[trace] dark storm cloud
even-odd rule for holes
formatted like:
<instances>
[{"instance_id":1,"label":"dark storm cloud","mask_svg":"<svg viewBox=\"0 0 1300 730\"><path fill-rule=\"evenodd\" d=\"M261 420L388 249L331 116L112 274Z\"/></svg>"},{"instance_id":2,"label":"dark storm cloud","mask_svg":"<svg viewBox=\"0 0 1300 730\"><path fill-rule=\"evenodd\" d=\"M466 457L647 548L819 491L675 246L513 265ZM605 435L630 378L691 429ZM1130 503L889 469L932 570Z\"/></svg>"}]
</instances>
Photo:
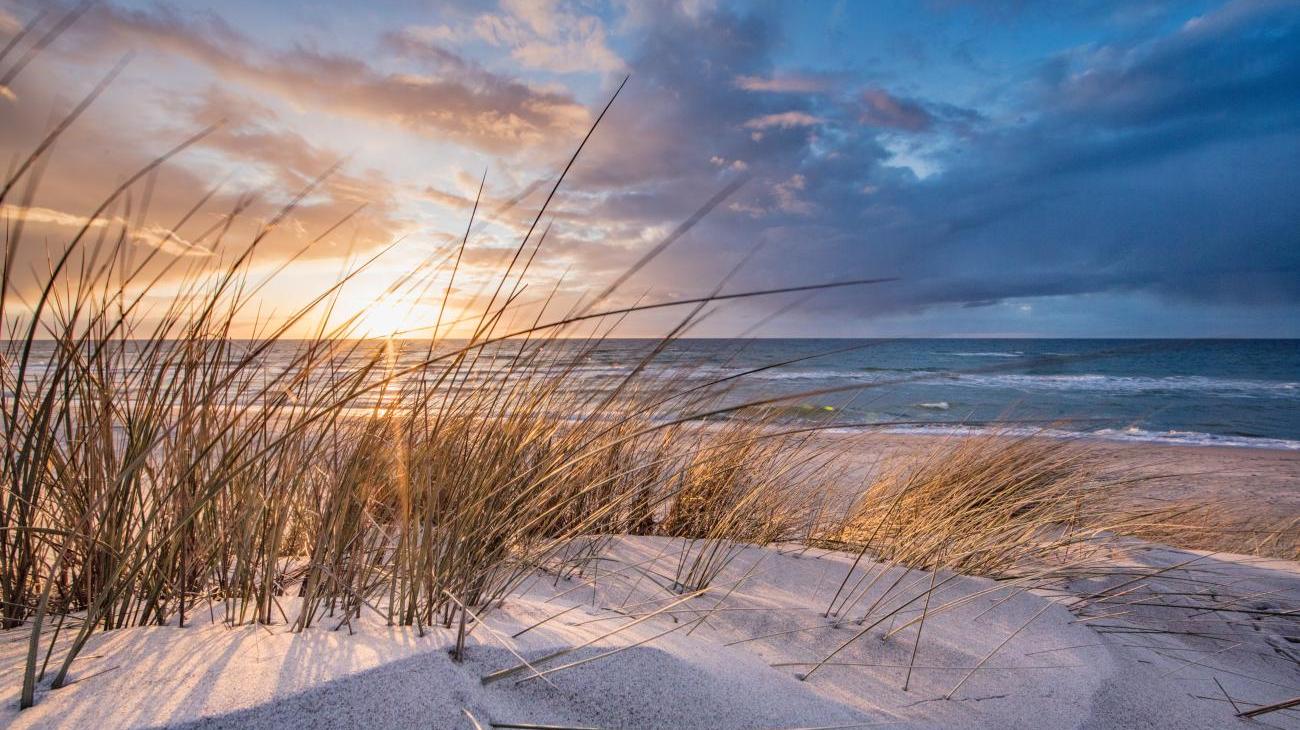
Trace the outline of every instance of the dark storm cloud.
<instances>
[{"instance_id":1,"label":"dark storm cloud","mask_svg":"<svg viewBox=\"0 0 1300 730\"><path fill-rule=\"evenodd\" d=\"M633 78L574 173L575 190L592 195L591 219L616 227L671 225L690 216L701 204L737 176L748 177L746 185L640 277L636 283L680 292L710 285L756 244L778 238L791 218L803 223L823 205L840 206L843 185L857 177L864 186L888 153L857 118L864 111L861 90L846 88L840 74L789 74L776 69L772 55L779 31L762 15L736 13L725 9L693 18L667 5L643 31L635 52L627 61ZM909 108L891 124L915 123L905 115L920 113ZM750 277L763 278L767 273L756 268ZM634 260L633 245L622 263ZM824 171L826 175L808 176L806 170Z\"/></svg>"},{"instance_id":2,"label":"dark storm cloud","mask_svg":"<svg viewBox=\"0 0 1300 730\"><path fill-rule=\"evenodd\" d=\"M901 276L899 284L824 297L808 307L859 318L944 305L978 305L1032 297L1145 292L1177 302L1300 305L1300 172L1300 8L1293 2L1230 3L1160 34L1064 51L1009 81L1016 109L989 114L842 78L833 85L795 82L772 69L778 32L763 16L721 12L698 19L667 17L650 29L632 66L635 81L610 145L596 156L601 168L583 175L584 185L635 188L609 196L601 216L647 218L644 197L657 197L656 215L676 209L680 217L735 164L754 176L747 188L655 269L677 288L702 287L756 241L768 244L744 274L750 282L811 281L859 276ZM912 173L926 165L936 170L923 179Z\"/></svg>"}]
</instances>

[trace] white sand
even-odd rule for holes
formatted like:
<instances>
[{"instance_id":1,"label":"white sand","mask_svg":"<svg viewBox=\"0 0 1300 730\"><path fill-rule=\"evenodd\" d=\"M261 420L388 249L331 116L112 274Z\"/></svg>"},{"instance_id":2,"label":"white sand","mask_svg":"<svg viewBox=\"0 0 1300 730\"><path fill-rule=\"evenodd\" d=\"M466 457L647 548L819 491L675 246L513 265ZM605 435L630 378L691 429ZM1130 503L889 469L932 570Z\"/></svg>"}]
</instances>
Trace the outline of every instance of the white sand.
<instances>
[{"instance_id":1,"label":"white sand","mask_svg":"<svg viewBox=\"0 0 1300 730\"><path fill-rule=\"evenodd\" d=\"M1276 712L1255 721L1237 720L1217 681L1243 709L1300 696L1300 624L1249 613L1205 613L1152 606L1096 607L1091 613L1129 612L1086 620L1042 596L1002 589L925 621L909 689L901 690L917 634L915 625L882 642L889 620L846 648L833 661L871 666L824 666L805 682L798 677L810 667L772 665L817 661L862 630L853 622L835 628L822 614L852 561L845 555L749 548L716 581L721 586L749 575L720 605L729 610L716 612L702 626L692 621L724 598L725 586L577 652L539 665L544 670L646 640L641 646L547 675L551 685L524 672L484 687L481 676L517 664L511 650L531 659L585 642L632 621L610 608L636 614L675 600L636 572L605 561L594 586L581 579L536 581L488 618L469 638L466 662L456 665L448 655L455 631L437 629L420 638L414 628L390 628L374 615L363 616L354 629L333 631L334 621L296 635L282 625L228 627L200 612L192 626L131 629L96 636L76 664L72 685L41 693L34 709L16 710L24 636L0 634L0 725L20 727L377 727L471 728L465 708L486 728L492 722L616 728L1000 727L1160 728L1300 727L1300 712ZM1300 605L1300 564L1213 555L1158 579L1169 590L1200 591L1202 578L1232 584L1233 593L1256 596L1237 606L1244 611L1288 610ZM606 555L626 566L650 559L665 547L661 538L616 540ZM985 579L955 578L931 598L931 609L995 585ZM1138 558L1151 565L1174 565L1195 555L1156 548ZM981 659L1024 625L950 700L942 699ZM575 604L579 606L512 641L509 635ZM921 580L908 597L928 587L928 574L913 572L899 587ZM800 627L811 630L727 646L732 642ZM1067 589L1084 596L1104 584L1099 578ZM675 556L668 552L655 569L672 574ZM1132 633L1156 628L1206 635Z\"/></svg>"}]
</instances>

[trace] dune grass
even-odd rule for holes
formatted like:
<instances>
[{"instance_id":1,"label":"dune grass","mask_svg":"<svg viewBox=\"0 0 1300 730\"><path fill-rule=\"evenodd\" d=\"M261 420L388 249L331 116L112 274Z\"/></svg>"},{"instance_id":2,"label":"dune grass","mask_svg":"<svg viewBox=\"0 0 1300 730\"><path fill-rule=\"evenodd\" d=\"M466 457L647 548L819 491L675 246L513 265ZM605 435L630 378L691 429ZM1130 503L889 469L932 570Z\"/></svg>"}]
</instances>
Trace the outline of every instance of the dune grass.
<instances>
[{"instance_id":1,"label":"dune grass","mask_svg":"<svg viewBox=\"0 0 1300 730\"><path fill-rule=\"evenodd\" d=\"M713 301L765 294L745 292L601 309L615 286L566 315L549 316L544 303L524 326L512 324L529 269L546 240L542 220L569 167L560 175L508 263L470 311L422 324L429 338L416 346L360 339L356 320L332 318L345 286L376 259L362 260L295 311L260 320L257 295L282 278L293 257L269 278L253 273L256 254L330 172L304 187L247 241L235 238L248 198L226 211L209 211L207 196L168 229L167 239L196 241L221 254L218 261L171 256L145 238L137 224L148 212L130 210L155 171L212 131L201 131L127 177L90 213L83 228L61 244L47 244L48 270L28 276L15 262L41 244L23 239L23 212L39 192L43 159L117 75L115 69L15 167L0 193L8 224L0 289L3 484L0 503L0 623L31 631L22 702L30 705L39 679L58 687L93 632L186 620L220 601L227 621L344 626L363 611L374 611L392 625L448 626L487 612L527 575L584 559L574 540L607 533L669 532L691 538L677 583L699 591L726 561L728 545L787 537L794 520L772 498L783 479L749 460L795 452L797 437L757 439L749 429L695 429L696 417L732 412L717 402L726 385L673 382L645 367ZM591 389L575 375L621 318L632 312L678 306L686 312L637 366ZM463 238L418 264L384 293L424 296L448 307L474 220ZM291 592L301 598L296 616L287 614L280 599ZM468 322L471 333L451 340L445 333ZM318 233L309 246L329 237L341 221ZM197 220L217 221L196 232ZM703 526L702 513L721 521Z\"/></svg>"},{"instance_id":2,"label":"dune grass","mask_svg":"<svg viewBox=\"0 0 1300 730\"><path fill-rule=\"evenodd\" d=\"M894 460L882 467L830 537L841 544L862 546L882 558L924 570L942 566L967 574L999 576L1033 563L1035 558L1059 557L1074 543L1088 543L1107 533L1126 533L1139 526L1167 519L1171 509L1163 507L1146 511L1134 509L1131 492L1144 479L1130 473L1111 473L1092 449L1082 441L996 431L940 443L927 454Z\"/></svg>"}]
</instances>

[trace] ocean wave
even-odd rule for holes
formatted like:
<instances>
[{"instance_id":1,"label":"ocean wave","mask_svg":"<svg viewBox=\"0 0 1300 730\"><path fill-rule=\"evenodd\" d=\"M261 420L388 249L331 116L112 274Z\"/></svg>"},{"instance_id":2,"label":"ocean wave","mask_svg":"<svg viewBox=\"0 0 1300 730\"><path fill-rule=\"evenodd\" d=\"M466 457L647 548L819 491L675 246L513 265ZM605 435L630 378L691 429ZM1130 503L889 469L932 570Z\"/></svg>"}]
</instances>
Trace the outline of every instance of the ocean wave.
<instances>
[{"instance_id":1,"label":"ocean wave","mask_svg":"<svg viewBox=\"0 0 1300 730\"><path fill-rule=\"evenodd\" d=\"M1127 393L1173 391L1252 397L1300 397L1300 390L1294 382L1263 381L1217 378L1205 376L1173 376L1161 377L1100 375L1096 374L1061 375L990 374L959 374L954 379L961 384L1007 387L1011 388L1064 391L1103 391Z\"/></svg>"},{"instance_id":2,"label":"ocean wave","mask_svg":"<svg viewBox=\"0 0 1300 730\"><path fill-rule=\"evenodd\" d=\"M924 402L915 404L916 407L925 409L940 410L947 410L950 408L950 404L945 401L939 401L935 402Z\"/></svg>"},{"instance_id":3,"label":"ocean wave","mask_svg":"<svg viewBox=\"0 0 1300 730\"><path fill-rule=\"evenodd\" d=\"M993 357L1016 358L1025 356L1023 352L1017 351L1015 352L953 352L949 353L941 352L937 352L931 353L938 355L949 355L959 357Z\"/></svg>"},{"instance_id":4,"label":"ocean wave","mask_svg":"<svg viewBox=\"0 0 1300 730\"><path fill-rule=\"evenodd\" d=\"M657 371L663 374L680 375L697 378L715 378L738 376L744 380L774 381L829 380L845 379L869 382L882 379L885 375L859 372L849 372L826 369L784 369L776 368L754 372L749 372L752 368L724 368L713 366L700 366L698 367L667 367Z\"/></svg>"},{"instance_id":5,"label":"ocean wave","mask_svg":"<svg viewBox=\"0 0 1300 730\"><path fill-rule=\"evenodd\" d=\"M1300 441L1276 438L1236 436L1179 430L1153 431L1133 427L1122 429L1101 429L1093 431L1073 431L1027 427L981 427L950 424L925 424L887 427L884 432L903 435L912 434L958 436L969 436L995 434L1014 436L1037 436L1053 438L1080 438L1107 441L1155 443L1178 445L1201 446L1215 446L1283 450L1300 450ZM861 430L847 427L833 430L847 432Z\"/></svg>"},{"instance_id":6,"label":"ocean wave","mask_svg":"<svg viewBox=\"0 0 1300 730\"><path fill-rule=\"evenodd\" d=\"M1042 375L1007 373L974 373L948 372L924 369L881 369L850 371L827 369L781 369L777 368L743 375L744 380L776 381L826 380L869 383L894 380L937 383L970 387L998 387L1019 390L1131 393L1151 393L1172 392L1241 397L1263 397L1300 398L1300 383L1219 378L1204 376L1170 376L1164 377L1104 375L1098 374ZM686 369L670 368L695 377L737 375L744 370L702 367Z\"/></svg>"},{"instance_id":7,"label":"ocean wave","mask_svg":"<svg viewBox=\"0 0 1300 730\"><path fill-rule=\"evenodd\" d=\"M1109 440L1153 442L1179 444L1225 446L1293 450L1300 450L1300 441L1274 438L1236 436L1177 430L1159 431L1151 431L1134 427L1123 429L1102 429L1090 432L1086 435Z\"/></svg>"},{"instance_id":8,"label":"ocean wave","mask_svg":"<svg viewBox=\"0 0 1300 730\"><path fill-rule=\"evenodd\" d=\"M790 370L786 371L774 369L745 375L744 378L750 378L760 380L798 380L821 379L832 379L845 376L846 374L828 370Z\"/></svg>"}]
</instances>

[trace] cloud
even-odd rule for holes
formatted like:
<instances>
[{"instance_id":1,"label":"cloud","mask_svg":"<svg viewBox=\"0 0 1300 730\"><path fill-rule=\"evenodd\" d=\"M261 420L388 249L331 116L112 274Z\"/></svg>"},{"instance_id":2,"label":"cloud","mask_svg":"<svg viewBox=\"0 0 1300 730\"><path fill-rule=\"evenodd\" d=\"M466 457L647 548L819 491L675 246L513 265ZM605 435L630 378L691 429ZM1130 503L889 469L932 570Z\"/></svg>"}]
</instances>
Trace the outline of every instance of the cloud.
<instances>
[{"instance_id":1,"label":"cloud","mask_svg":"<svg viewBox=\"0 0 1300 730\"><path fill-rule=\"evenodd\" d=\"M758 92L792 94L815 94L824 92L830 89L832 84L828 79L809 75L789 74L783 74L767 77L748 75L741 75L736 77L735 82L736 86L747 91Z\"/></svg>"},{"instance_id":2,"label":"cloud","mask_svg":"<svg viewBox=\"0 0 1300 730\"><path fill-rule=\"evenodd\" d=\"M813 207L808 201L801 199L800 192L804 190L807 183L803 175L795 174L788 179L772 187L780 209L786 212L798 215L807 215L813 212Z\"/></svg>"},{"instance_id":3,"label":"cloud","mask_svg":"<svg viewBox=\"0 0 1300 730\"><path fill-rule=\"evenodd\" d=\"M744 128L762 130L772 128L788 129L800 127L809 127L819 125L823 120L805 112L795 111L787 111L778 113L768 114L748 120L743 124Z\"/></svg>"},{"instance_id":4,"label":"cloud","mask_svg":"<svg viewBox=\"0 0 1300 730\"><path fill-rule=\"evenodd\" d=\"M308 43L268 48L213 17L158 8L145 11L110 10L113 32L68 44L63 53L82 64L131 45L186 60L223 80L222 90L190 89L169 103L167 122L135 130L98 128L65 151L86 173L40 205L54 212L85 211L86 191L121 170L94 157L97 149L145 149L142 143L225 114L229 126L204 143L199 164L179 171L175 191L203 190L209 154L236 166L268 191L290 190L336 158L333 146L294 125L311 114L448 141L445 168L474 170L478 152L495 155L483 204L490 210L519 201L478 233L467 262L487 266L515 245L559 170L544 166L575 144L591 115L564 83L599 101L628 70L632 79L565 182L551 210L553 227L537 265L550 275L572 266L572 280L592 284L624 267L739 175L749 181L627 285L626 295L708 292L736 262L760 247L731 285L737 288L880 276L902 277L888 286L830 293L793 307L797 334L873 332L879 322L907 322L942 335L947 318L988 326L1031 305L1037 319L1077 309L1068 322L1108 317L1105 332L1141 335L1178 311L1273 312L1300 310L1300 213L1292 193L1300 184L1300 56L1300 9L1290 3L1226 2L1190 19L1181 5L1163 4L1132 20L1118 1L1094 0L1076 13L1049 4L1017 3L1016 13L964 14L985 44L1007 43L1004 23L1053 21L1071 32L1070 45L1045 54L1037 44L978 48L982 69L974 78L956 57L970 45L937 32L925 45L926 72L892 55L800 57L780 6L658 4L624 8L621 20L599 6L550 3L452 13L380 35L374 52L330 53ZM464 220L479 173L405 185L355 161L301 213L308 232L362 199L378 200L362 227L368 246L433 214ZM510 76L510 69L586 75L537 86ZM1163 314L1125 324L1121 304L1145 303ZM35 134L44 120L31 117L22 129ZM759 311L765 303L737 302L731 307ZM169 214L182 208L178 194L164 205ZM961 66L950 84L942 63Z\"/></svg>"},{"instance_id":5,"label":"cloud","mask_svg":"<svg viewBox=\"0 0 1300 730\"><path fill-rule=\"evenodd\" d=\"M1133 43L1106 45L1058 57L1045 72L1041 103L1048 112L1105 127L1120 129L1181 122L1212 123L1217 116L1225 124L1249 124L1263 113L1291 113L1300 99L1300 57L1294 50L1300 31L1295 3L1261 2L1230 2L1215 10L1192 19L1171 33Z\"/></svg>"},{"instance_id":6,"label":"cloud","mask_svg":"<svg viewBox=\"0 0 1300 730\"><path fill-rule=\"evenodd\" d=\"M646 281L672 281L677 288L704 290L756 240L767 244L740 276L747 284L823 280L828 276L901 276L897 285L826 295L796 309L836 321L868 321L992 302L1027 304L1042 298L1150 297L1213 306L1300 306L1300 212L1284 192L1300 187L1300 171L1280 162L1300 155L1297 9L1232 3L1189 28L1132 36L1122 44L1071 49L998 79L998 103L986 111L916 94L902 95L875 83L855 90L849 78L819 89L776 84L774 27L760 15L737 15L723 8L694 19L664 14L632 59L635 86L616 126L638 142L634 153L600 150L601 174L581 178L586 185L636 185L644 194L610 196L591 213L602 221L684 218L732 159L744 159L755 179L646 276ZM898 145L924 156L933 173L923 180L896 165ZM810 134L743 136L729 132L785 129L807 129ZM653 194L681 202L652 208L643 200ZM631 161L639 176L617 175L618 161ZM1064 60L1063 73L1048 73Z\"/></svg>"},{"instance_id":7,"label":"cloud","mask_svg":"<svg viewBox=\"0 0 1300 730\"><path fill-rule=\"evenodd\" d=\"M605 26L599 17L572 12L556 0L502 0L502 13L483 13L473 21L473 30L485 42L510 49L511 57L525 67L563 74L616 72L624 68L623 60L607 46Z\"/></svg>"},{"instance_id":8,"label":"cloud","mask_svg":"<svg viewBox=\"0 0 1300 730\"><path fill-rule=\"evenodd\" d=\"M230 261L232 251L241 251L292 196L342 157L338 152L307 141L301 134L281 127L273 111L253 101L213 88L170 99L169 115L142 112L142 99L130 93L130 80L124 78L89 109L86 115L60 137L36 182L32 203L5 204L4 217L24 223L22 238L15 242L19 292L30 286L26 272L43 269L51 251L61 251L83 227L89 229L88 245L101 236L124 235L128 248L157 248L167 255L152 262L159 272L171 255L193 259L193 266L218 268ZM338 260L350 251L366 252L391 241L406 224L395 205L396 188L387 178L363 167L349 166L326 179L259 247L258 261L274 262L300 252L303 260ZM0 122L8 132L0 142L0 154L13 159L26 154L49 129L51 111L67 107L59 98L80 98L88 86L85 66L45 63L32 64L15 82L22 102L0 107ZM155 171L93 219L88 218L122 179L219 116L227 123ZM352 220L313 245L308 245L350 214ZM170 270L168 277L179 277L191 270L189 264ZM205 194L211 199L196 208Z\"/></svg>"},{"instance_id":9,"label":"cloud","mask_svg":"<svg viewBox=\"0 0 1300 730\"><path fill-rule=\"evenodd\" d=\"M425 44L455 44L459 39L461 35L447 24L438 24L436 25L414 25L403 29L402 33Z\"/></svg>"},{"instance_id":10,"label":"cloud","mask_svg":"<svg viewBox=\"0 0 1300 730\"><path fill-rule=\"evenodd\" d=\"M418 134L451 140L495 153L505 153L526 146L537 146L580 131L588 120L587 110L568 94L536 90L523 83L478 68L416 33L407 33L394 47L411 55L422 50L424 60L438 59L425 73L398 73L381 71L362 58L317 50L300 45L282 51L258 45L216 16L195 13L184 14L165 5L139 11L105 4L99 7L81 28L94 29L79 36L88 46L104 49L136 48L186 58L207 67L224 79L303 105L384 124L395 124Z\"/></svg>"},{"instance_id":11,"label":"cloud","mask_svg":"<svg viewBox=\"0 0 1300 730\"><path fill-rule=\"evenodd\" d=\"M46 225L68 229L69 236L82 228L93 230L112 227L130 231L128 238L137 243L160 249L173 256L193 256L204 257L211 256L213 252L200 244L188 241L180 237L173 231L156 226L132 228L130 222L120 216L103 216L93 219L47 208L10 205L5 208L6 215L11 224L21 222L25 225L41 226Z\"/></svg>"},{"instance_id":12,"label":"cloud","mask_svg":"<svg viewBox=\"0 0 1300 730\"><path fill-rule=\"evenodd\" d=\"M858 119L860 123L878 127L889 128L912 132L924 131L930 128L935 120L919 103L894 96L880 88L873 88L862 91L861 98L862 107Z\"/></svg>"}]
</instances>

